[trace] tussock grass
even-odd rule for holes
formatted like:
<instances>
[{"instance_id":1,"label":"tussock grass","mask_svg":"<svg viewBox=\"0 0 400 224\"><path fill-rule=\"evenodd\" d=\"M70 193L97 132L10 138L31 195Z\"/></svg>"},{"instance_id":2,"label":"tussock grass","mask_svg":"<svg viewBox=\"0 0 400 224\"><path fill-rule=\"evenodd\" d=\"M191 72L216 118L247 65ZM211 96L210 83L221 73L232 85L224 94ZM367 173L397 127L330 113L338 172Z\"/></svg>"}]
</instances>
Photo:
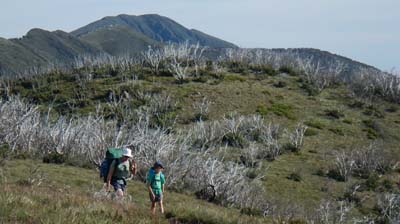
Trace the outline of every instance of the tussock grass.
<instances>
[{"instance_id":1,"label":"tussock grass","mask_svg":"<svg viewBox=\"0 0 400 224\"><path fill-rule=\"evenodd\" d=\"M67 222L80 223L155 223L169 223L174 220L180 223L264 223L268 221L260 217L254 217L243 215L237 209L221 207L201 200L195 199L195 195L188 195L171 192L167 190L165 194L166 215L154 217L150 214L150 203L147 190L143 182L135 181L128 181L128 194L130 199L121 202L107 198L95 197L94 193L102 189L102 182L98 177L98 173L93 170L62 165L44 164L40 161L28 160L12 160L6 162L0 172L0 187L3 191L0 195L0 223L63 223ZM41 184L24 184L30 178L37 178L36 174L32 176L31 169L37 169L44 177Z\"/></svg>"},{"instance_id":2,"label":"tussock grass","mask_svg":"<svg viewBox=\"0 0 400 224\"><path fill-rule=\"evenodd\" d=\"M396 109L398 105L386 102L374 102L373 107L368 103L349 97L352 93L343 86L329 88L312 97L304 90L299 82L298 73L282 67L281 71L292 75L264 74L243 74L233 73L210 75L198 81L192 80L178 85L172 76L155 76L142 71L138 73L139 80L127 82L119 75L110 76L100 71L94 74L94 79L87 82L85 88L80 88L72 74L55 75L51 77L42 76L31 83L23 80L17 80L11 88L12 92L41 105L53 105L54 110L66 116L94 113L96 104L105 105L111 92L122 95L125 91L133 97L139 91L147 93L162 93L172 96L177 102L177 106L172 115L177 119L175 130L184 130L195 122L194 115L193 102L206 98L211 102L206 122L213 122L232 112L242 115L260 114L268 122L276 123L292 131L300 121L310 127L305 134L304 149L301 154L285 153L273 161L264 160L257 172L266 175L262 183L266 190L264 196L282 207L288 202L310 209L316 208L322 199L336 200L342 197L352 185L365 183L365 180L354 177L347 182L340 182L328 177L327 172L334 161L333 150L348 151L355 147L365 145L377 140L384 140L382 150L393 153L393 160L399 159L400 125L400 111ZM0 213L5 222L26 222L31 219L35 222L61 223L64 218L76 217L77 222L98 223L130 222L137 216L138 223L153 222L148 214L148 197L143 184L139 182L130 182L129 192L135 203L131 211L119 210L119 205L100 200L93 200L90 192L101 188L97 175L91 170L61 165L41 164L42 170L47 176L45 184L29 186L25 185L33 161L18 161L6 162L6 168L0 170L0 187L7 190L0 197L1 208ZM245 216L237 209L225 208L196 199L193 195L166 192L166 204L168 217L188 223L259 223L271 221L263 218ZM380 192L368 191L361 193L371 198L360 207L355 207L355 213L365 211L373 211L375 196ZM228 147L224 153L226 160L238 161L242 153L238 144ZM397 173L383 174L382 179L392 180L377 189L393 189ZM288 178L301 167L301 181L293 181ZM132 108L149 103L144 100L136 100ZM53 210L60 214L45 218L40 217ZM282 88L276 88L275 83L284 82L286 86ZM73 103L73 109L66 109L67 102ZM162 217L159 222L167 223L168 219ZM75 95L78 89L81 95ZM76 176L77 171L83 175ZM11 209L18 206L22 209ZM27 156L19 155L21 159Z\"/></svg>"}]
</instances>

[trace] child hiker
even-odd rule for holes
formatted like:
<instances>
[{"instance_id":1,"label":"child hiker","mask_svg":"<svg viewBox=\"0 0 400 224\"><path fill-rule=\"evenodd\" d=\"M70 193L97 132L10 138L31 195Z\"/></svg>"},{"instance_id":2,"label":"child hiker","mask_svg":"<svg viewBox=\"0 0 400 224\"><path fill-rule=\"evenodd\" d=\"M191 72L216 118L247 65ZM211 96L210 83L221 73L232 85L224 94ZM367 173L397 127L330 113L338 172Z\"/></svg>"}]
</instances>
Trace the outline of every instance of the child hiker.
<instances>
[{"instance_id":1,"label":"child hiker","mask_svg":"<svg viewBox=\"0 0 400 224\"><path fill-rule=\"evenodd\" d=\"M151 205L151 211L154 215L156 211L156 203L159 203L160 208L160 212L163 214L164 213L163 200L163 196L165 180L164 174L162 172L164 168L162 164L160 162L156 162L152 168L150 170L147 179L147 184L149 192L150 199L152 204Z\"/></svg>"}]
</instances>

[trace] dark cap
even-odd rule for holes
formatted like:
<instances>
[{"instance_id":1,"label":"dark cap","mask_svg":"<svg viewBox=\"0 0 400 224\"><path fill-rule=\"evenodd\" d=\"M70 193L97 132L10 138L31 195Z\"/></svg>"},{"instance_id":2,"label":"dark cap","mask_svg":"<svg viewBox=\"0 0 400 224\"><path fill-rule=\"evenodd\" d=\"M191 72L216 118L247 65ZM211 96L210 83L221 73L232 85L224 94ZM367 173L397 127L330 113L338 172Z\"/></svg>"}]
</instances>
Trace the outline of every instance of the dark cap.
<instances>
[{"instance_id":1,"label":"dark cap","mask_svg":"<svg viewBox=\"0 0 400 224\"><path fill-rule=\"evenodd\" d=\"M162 163L158 161L154 163L154 168L161 167L159 168L164 168Z\"/></svg>"}]
</instances>

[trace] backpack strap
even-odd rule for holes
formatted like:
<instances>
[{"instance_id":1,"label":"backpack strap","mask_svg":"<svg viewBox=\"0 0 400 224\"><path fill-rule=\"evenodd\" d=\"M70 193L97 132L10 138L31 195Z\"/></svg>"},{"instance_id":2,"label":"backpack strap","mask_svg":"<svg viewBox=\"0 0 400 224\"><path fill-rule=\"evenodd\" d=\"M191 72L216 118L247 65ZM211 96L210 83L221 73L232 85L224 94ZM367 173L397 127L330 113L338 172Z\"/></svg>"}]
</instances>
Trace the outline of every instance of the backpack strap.
<instances>
[{"instance_id":1,"label":"backpack strap","mask_svg":"<svg viewBox=\"0 0 400 224\"><path fill-rule=\"evenodd\" d=\"M112 179L114 175L114 173L115 173L118 166L121 162L120 163L120 159L114 159L112 163L111 161L110 167L111 165L115 160L115 164L113 168L114 168L113 173Z\"/></svg>"},{"instance_id":2,"label":"backpack strap","mask_svg":"<svg viewBox=\"0 0 400 224\"><path fill-rule=\"evenodd\" d=\"M156 175L157 174L153 173L153 177L151 181L151 186L155 181ZM161 182L163 178L165 181L165 177L163 173L161 171L160 174L160 180Z\"/></svg>"},{"instance_id":3,"label":"backpack strap","mask_svg":"<svg viewBox=\"0 0 400 224\"><path fill-rule=\"evenodd\" d=\"M155 181L155 172L153 167L151 167L149 173L149 175L152 175L150 182L151 187Z\"/></svg>"}]
</instances>

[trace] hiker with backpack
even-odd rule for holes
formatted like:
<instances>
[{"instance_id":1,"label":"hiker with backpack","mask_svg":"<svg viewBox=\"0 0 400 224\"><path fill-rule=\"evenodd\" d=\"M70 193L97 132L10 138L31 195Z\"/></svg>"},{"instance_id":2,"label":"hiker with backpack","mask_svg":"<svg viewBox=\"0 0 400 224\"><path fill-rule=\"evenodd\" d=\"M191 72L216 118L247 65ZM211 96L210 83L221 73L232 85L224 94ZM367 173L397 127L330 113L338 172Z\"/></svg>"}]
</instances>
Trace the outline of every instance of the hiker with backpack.
<instances>
[{"instance_id":1,"label":"hiker with backpack","mask_svg":"<svg viewBox=\"0 0 400 224\"><path fill-rule=\"evenodd\" d=\"M160 211L163 215L164 211L163 202L163 194L165 190L164 185L165 187L165 177L163 173L162 172L164 168L161 162L156 162L152 168L151 168L147 177L147 184L150 198L151 202L151 211L154 216L156 209L156 204L158 203L160 207Z\"/></svg>"},{"instance_id":2,"label":"hiker with backpack","mask_svg":"<svg viewBox=\"0 0 400 224\"><path fill-rule=\"evenodd\" d=\"M106 158L103 162L101 168L101 175L105 180L107 192L108 190L109 192L112 185L118 197L123 197L126 190L127 180L131 175L131 174L136 175L137 166L135 161L131 160L133 156L130 148L126 147L122 149L108 149L106 153Z\"/></svg>"}]
</instances>

